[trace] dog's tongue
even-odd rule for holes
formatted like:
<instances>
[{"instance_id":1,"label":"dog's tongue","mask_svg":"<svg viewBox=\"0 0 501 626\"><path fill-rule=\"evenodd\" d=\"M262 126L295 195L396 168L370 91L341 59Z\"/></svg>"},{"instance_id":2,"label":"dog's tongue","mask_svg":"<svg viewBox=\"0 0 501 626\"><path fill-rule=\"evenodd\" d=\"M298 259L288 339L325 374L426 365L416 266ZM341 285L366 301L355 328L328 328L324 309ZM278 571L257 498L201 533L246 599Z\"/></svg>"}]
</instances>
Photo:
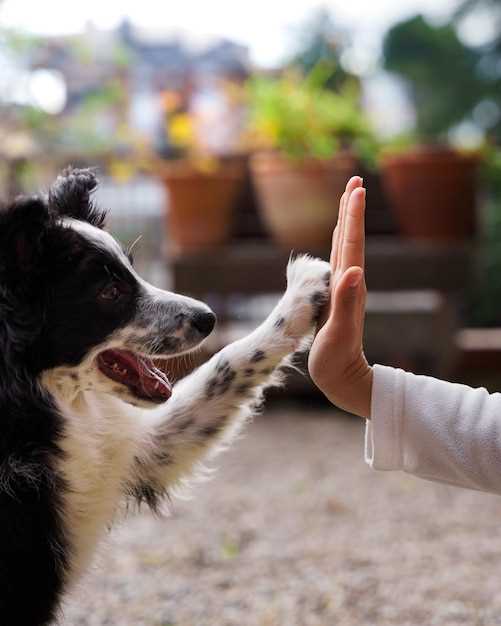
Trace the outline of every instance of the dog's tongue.
<instances>
[{"instance_id":1,"label":"dog's tongue","mask_svg":"<svg viewBox=\"0 0 501 626\"><path fill-rule=\"evenodd\" d=\"M137 356L132 352L121 350L106 350L98 355L98 364L101 371L111 379L125 385L138 397L156 402L164 402L170 397L172 389L171 385L166 375L154 365L150 359L141 356Z\"/></svg>"},{"instance_id":2,"label":"dog's tongue","mask_svg":"<svg viewBox=\"0 0 501 626\"><path fill-rule=\"evenodd\" d=\"M130 352L124 352L120 354L130 365L131 369L135 368L139 375L139 385L144 394L153 399L157 397L165 400L169 398L171 394L171 386L169 381L164 373L156 367L150 359L143 357L138 357Z\"/></svg>"}]
</instances>

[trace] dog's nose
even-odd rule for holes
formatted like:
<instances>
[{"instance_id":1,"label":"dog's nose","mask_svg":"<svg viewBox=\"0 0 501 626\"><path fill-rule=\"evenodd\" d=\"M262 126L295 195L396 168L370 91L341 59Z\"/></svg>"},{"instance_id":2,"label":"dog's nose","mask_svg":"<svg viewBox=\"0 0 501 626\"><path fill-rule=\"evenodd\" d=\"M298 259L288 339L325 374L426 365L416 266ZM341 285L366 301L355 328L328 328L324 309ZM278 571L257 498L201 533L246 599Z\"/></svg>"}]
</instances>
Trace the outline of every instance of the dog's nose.
<instances>
[{"instance_id":1,"label":"dog's nose","mask_svg":"<svg viewBox=\"0 0 501 626\"><path fill-rule=\"evenodd\" d=\"M202 334L206 336L210 334L214 327L216 322L216 317L214 313L210 311L197 311L192 315L191 319L191 323L194 328Z\"/></svg>"}]
</instances>

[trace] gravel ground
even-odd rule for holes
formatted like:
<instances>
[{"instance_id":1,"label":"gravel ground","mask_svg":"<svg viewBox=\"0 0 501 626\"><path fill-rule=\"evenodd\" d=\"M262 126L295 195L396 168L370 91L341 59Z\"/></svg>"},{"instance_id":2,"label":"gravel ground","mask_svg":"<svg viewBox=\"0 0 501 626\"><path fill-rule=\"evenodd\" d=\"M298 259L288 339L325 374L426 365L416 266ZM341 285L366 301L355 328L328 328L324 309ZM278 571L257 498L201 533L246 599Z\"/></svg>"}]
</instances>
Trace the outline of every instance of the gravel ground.
<instances>
[{"instance_id":1,"label":"gravel ground","mask_svg":"<svg viewBox=\"0 0 501 626\"><path fill-rule=\"evenodd\" d=\"M282 411L263 414L248 430L246 435L221 457L215 478L192 489L192 501L174 501L170 518L158 520L146 513L130 519L114 530L95 567L65 607L63 626L363 626L376 625L421 626L448 625L491 626L501 623L501 498L428 483L403 474L371 472L362 460L363 423L332 411Z\"/></svg>"}]
</instances>

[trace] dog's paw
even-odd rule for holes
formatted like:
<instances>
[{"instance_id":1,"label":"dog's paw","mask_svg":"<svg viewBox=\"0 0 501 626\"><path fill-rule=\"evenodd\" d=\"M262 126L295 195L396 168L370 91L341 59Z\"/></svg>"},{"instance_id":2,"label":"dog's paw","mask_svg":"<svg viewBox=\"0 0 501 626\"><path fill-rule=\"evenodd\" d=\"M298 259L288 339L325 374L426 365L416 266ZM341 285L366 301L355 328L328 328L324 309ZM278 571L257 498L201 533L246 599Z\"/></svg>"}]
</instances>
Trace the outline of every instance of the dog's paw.
<instances>
[{"instance_id":1,"label":"dog's paw","mask_svg":"<svg viewBox=\"0 0 501 626\"><path fill-rule=\"evenodd\" d=\"M308 334L317 322L321 308L328 300L330 279L331 275L330 266L327 262L304 255L290 261L287 270L287 289L280 307L280 316L276 323L282 325L286 334L291 338L299 339Z\"/></svg>"}]
</instances>

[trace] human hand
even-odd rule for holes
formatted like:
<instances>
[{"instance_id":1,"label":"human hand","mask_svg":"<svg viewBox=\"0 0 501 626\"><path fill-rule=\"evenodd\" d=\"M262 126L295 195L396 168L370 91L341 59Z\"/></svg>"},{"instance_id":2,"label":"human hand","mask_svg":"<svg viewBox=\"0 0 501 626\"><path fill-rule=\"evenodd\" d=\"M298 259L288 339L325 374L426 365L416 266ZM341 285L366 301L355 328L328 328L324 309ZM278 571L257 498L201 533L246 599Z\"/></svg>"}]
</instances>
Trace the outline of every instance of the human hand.
<instances>
[{"instance_id":1,"label":"human hand","mask_svg":"<svg viewBox=\"0 0 501 626\"><path fill-rule=\"evenodd\" d=\"M317 333L310 352L308 366L310 374L314 382L333 404L345 410L363 417L370 417L370 412L373 372L366 359L363 350L363 335L365 312L366 290L364 270L365 226L365 191L362 179L357 176L351 178L341 199L337 225L333 234L330 263L332 271L330 301L324 312L324 321Z\"/></svg>"}]
</instances>

